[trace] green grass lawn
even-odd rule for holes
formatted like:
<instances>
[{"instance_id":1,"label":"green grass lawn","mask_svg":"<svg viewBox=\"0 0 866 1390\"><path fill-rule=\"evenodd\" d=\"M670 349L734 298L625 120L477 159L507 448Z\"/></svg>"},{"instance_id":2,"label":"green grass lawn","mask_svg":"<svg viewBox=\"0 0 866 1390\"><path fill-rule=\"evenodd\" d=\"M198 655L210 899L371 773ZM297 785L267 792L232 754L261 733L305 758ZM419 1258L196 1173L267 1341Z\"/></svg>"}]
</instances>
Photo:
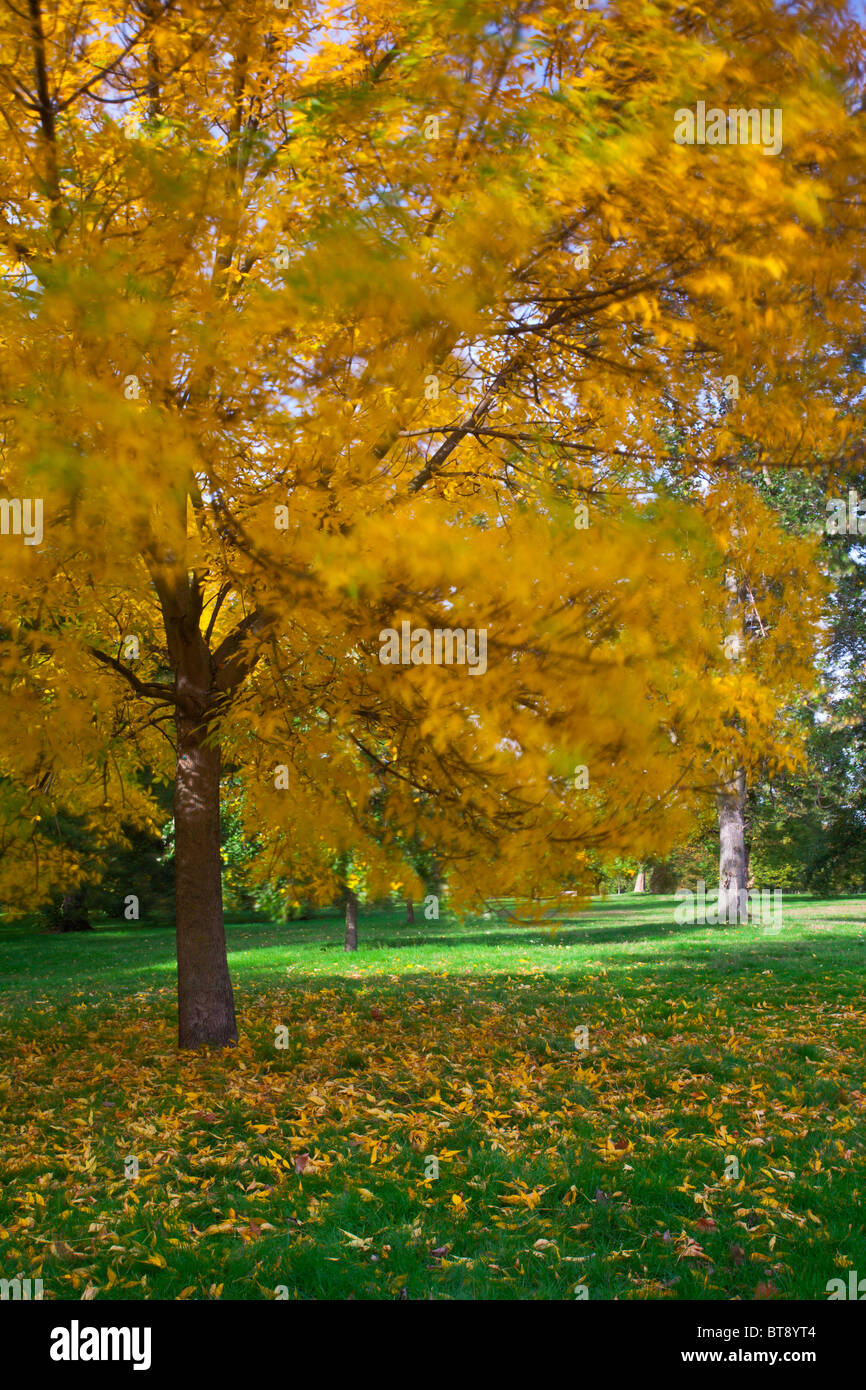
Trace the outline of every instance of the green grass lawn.
<instances>
[{"instance_id":1,"label":"green grass lawn","mask_svg":"<svg viewBox=\"0 0 866 1390\"><path fill-rule=\"evenodd\" d=\"M0 1154L0 1277L42 1277L45 1298L274 1298L280 1285L290 1298L574 1298L582 1285L591 1299L826 1299L826 1282L852 1268L865 1277L866 900L786 898L784 928L677 926L673 898L622 896L538 927L511 926L505 914L404 925L402 912L361 914L361 950L345 955L338 915L285 926L234 923L227 929L242 1043L229 1053L178 1056L175 1046L173 932L133 923L80 936L50 936L20 925L0 926ZM138 1159L138 1178L123 1173L127 1155ZM274 1046L277 1026L288 1029L288 1047Z\"/></svg>"}]
</instances>

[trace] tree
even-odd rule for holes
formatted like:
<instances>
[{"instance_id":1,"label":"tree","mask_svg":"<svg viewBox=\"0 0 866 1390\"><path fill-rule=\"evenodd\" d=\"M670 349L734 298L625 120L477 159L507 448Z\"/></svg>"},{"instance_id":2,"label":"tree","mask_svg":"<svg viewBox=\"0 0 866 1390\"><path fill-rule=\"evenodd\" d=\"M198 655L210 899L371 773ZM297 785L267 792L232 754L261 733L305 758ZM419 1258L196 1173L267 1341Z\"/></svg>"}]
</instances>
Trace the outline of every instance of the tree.
<instances>
[{"instance_id":1,"label":"tree","mask_svg":"<svg viewBox=\"0 0 866 1390\"><path fill-rule=\"evenodd\" d=\"M745 837L746 769L739 765L728 772L717 791L719 822L719 864L718 919L719 923L745 920L747 913L747 870ZM745 649L745 625L742 615L747 586L732 567L726 574L726 656L733 661L740 661Z\"/></svg>"},{"instance_id":2,"label":"tree","mask_svg":"<svg viewBox=\"0 0 866 1390\"><path fill-rule=\"evenodd\" d=\"M826 586L814 537L793 535L773 513L750 478L743 476L732 490L729 500L737 519L730 532L725 575L725 652L730 668L729 688L737 696L729 705L726 722L729 732L716 793L719 821L719 923L746 920L749 871L746 837L747 791L750 778L788 772L805 764L806 753L798 706L817 685L817 661L823 644ZM787 753L781 760L767 755L767 743L784 728ZM784 680L776 679L776 668L784 669Z\"/></svg>"},{"instance_id":3,"label":"tree","mask_svg":"<svg viewBox=\"0 0 866 1390\"><path fill-rule=\"evenodd\" d=\"M801 700L795 714L803 726L806 763L774 779L763 775L750 791L751 856L757 882L795 891L861 891L866 878L863 835L866 813L866 765L863 736L864 670L864 567L860 536L864 522L858 498L866 491L862 469L854 460L848 472L834 476L824 469L767 480L762 489L791 536L811 535L821 537L817 559L829 582L824 621L829 638L819 669L821 682L810 698ZM862 344L851 344L850 361L852 372L863 372ZM843 525L837 525L838 508L844 510Z\"/></svg>"},{"instance_id":4,"label":"tree","mask_svg":"<svg viewBox=\"0 0 866 1390\"><path fill-rule=\"evenodd\" d=\"M51 916L51 929L61 932L68 932L87 931L92 929L86 906L86 889L83 885L75 889L63 894L58 908Z\"/></svg>"},{"instance_id":5,"label":"tree","mask_svg":"<svg viewBox=\"0 0 866 1390\"><path fill-rule=\"evenodd\" d=\"M746 901L747 877L745 827L746 793L746 776L744 768L738 768L732 777L722 785L718 796L719 808L719 888L718 919L720 923L745 920L747 913Z\"/></svg>"},{"instance_id":6,"label":"tree","mask_svg":"<svg viewBox=\"0 0 866 1390\"><path fill-rule=\"evenodd\" d=\"M348 888L346 892L345 944L345 952L355 952L358 948L358 897L352 889Z\"/></svg>"},{"instance_id":7,"label":"tree","mask_svg":"<svg viewBox=\"0 0 866 1390\"><path fill-rule=\"evenodd\" d=\"M753 1L695 18L679 4L624 2L593 15L566 5L359 4L334 32L330 10L284 11L236 0L170 5L31 0L0 15L1 102L10 157L1 177L3 482L11 503L38 500L45 536L5 535L0 549L3 715L24 702L35 722L24 748L3 753L9 788L3 896L33 867L43 834L23 815L32 768L49 759L62 797L117 801L134 769L173 758L180 1046L232 1043L237 1034L222 915L219 796L224 769L244 770L247 810L289 867L332 887L334 856L354 848L386 879L400 858L367 824L372 792L384 789L393 836L434 835L457 899L479 893L478 852L499 890L535 895L568 877L588 881L590 855L659 853L688 817L689 781L719 746L719 715L705 695L719 653L713 534L680 503L634 496L657 469L673 417L691 442L684 468L727 468L736 432L761 440L762 460L787 464L835 434L829 344L860 313L846 209L861 149L844 107L850 36L837 12ZM785 106L786 156L768 159L760 147L694 149L674 143L675 108L703 90L710 72L721 102L751 90ZM484 667L384 663L380 634L403 626L490 634ZM701 407L709 377L731 373L754 386L734 430Z\"/></svg>"},{"instance_id":8,"label":"tree","mask_svg":"<svg viewBox=\"0 0 866 1390\"><path fill-rule=\"evenodd\" d=\"M754 467L755 449L750 441L738 474L725 482L700 473L684 481L674 475L665 484L676 496L690 496L715 534L725 562L718 578L722 600L723 649L729 676L717 681L715 695L723 726L716 759L718 775L713 791L716 808L719 875L719 922L746 920L750 849L747 842L747 810L750 781L805 768L807 753L802 706L818 687L821 656L827 634L829 589L818 538L814 507L810 525L791 526L790 506L779 506L778 496L801 493L807 473L788 470L774 481L768 469Z\"/></svg>"}]
</instances>

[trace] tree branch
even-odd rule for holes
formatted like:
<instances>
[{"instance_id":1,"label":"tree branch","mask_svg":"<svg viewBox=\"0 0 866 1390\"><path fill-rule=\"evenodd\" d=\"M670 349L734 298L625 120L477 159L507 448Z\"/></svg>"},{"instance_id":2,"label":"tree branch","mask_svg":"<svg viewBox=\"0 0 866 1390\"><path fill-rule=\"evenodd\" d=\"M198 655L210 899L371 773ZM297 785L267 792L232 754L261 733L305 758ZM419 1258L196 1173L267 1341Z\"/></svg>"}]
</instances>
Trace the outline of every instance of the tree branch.
<instances>
[{"instance_id":1,"label":"tree branch","mask_svg":"<svg viewBox=\"0 0 866 1390\"><path fill-rule=\"evenodd\" d=\"M124 677L136 694L152 698L156 698L171 704L177 704L176 698L171 687L153 682L143 682L118 659L107 654L92 646L88 646L88 650L95 659L109 667Z\"/></svg>"},{"instance_id":2,"label":"tree branch","mask_svg":"<svg viewBox=\"0 0 866 1390\"><path fill-rule=\"evenodd\" d=\"M222 641L211 659L213 674L213 686L219 692L225 694L233 693L259 661L261 653L257 651L242 655L241 651L244 641L249 634L260 633L267 625L269 618L262 610L255 610L246 616L228 636Z\"/></svg>"}]
</instances>

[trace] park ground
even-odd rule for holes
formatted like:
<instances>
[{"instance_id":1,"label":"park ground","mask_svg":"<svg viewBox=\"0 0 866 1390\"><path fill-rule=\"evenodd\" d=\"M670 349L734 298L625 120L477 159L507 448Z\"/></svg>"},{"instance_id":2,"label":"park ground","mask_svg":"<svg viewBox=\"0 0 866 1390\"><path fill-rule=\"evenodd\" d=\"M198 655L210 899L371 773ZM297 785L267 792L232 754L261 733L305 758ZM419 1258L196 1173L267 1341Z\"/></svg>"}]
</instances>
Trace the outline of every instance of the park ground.
<instances>
[{"instance_id":1,"label":"park ground","mask_svg":"<svg viewBox=\"0 0 866 1390\"><path fill-rule=\"evenodd\" d=\"M701 1299L826 1298L828 1280L866 1271L866 1048L866 899L786 897L783 928L677 926L673 898L622 895L532 927L514 925L506 911L406 924L401 910L361 913L358 954L345 954L338 912L293 924L229 922L228 941L242 1041L231 1052L179 1055L175 1046L173 931L159 924L105 925L88 935L50 936L25 923L0 925L0 1277L42 1277L45 1299L505 1299Z\"/></svg>"}]
</instances>

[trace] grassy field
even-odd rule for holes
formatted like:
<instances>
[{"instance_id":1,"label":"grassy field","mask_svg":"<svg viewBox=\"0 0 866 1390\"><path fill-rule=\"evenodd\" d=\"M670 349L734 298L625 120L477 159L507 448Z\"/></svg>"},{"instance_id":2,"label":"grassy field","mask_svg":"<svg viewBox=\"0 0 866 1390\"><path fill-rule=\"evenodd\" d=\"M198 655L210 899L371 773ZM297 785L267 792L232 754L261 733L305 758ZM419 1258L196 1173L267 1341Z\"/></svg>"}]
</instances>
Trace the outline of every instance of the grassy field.
<instances>
[{"instance_id":1,"label":"grassy field","mask_svg":"<svg viewBox=\"0 0 866 1390\"><path fill-rule=\"evenodd\" d=\"M175 1047L173 933L147 924L101 928L89 936L49 936L19 925L0 926L0 1155L0 1277L42 1277L45 1298L492 1298L589 1299L826 1299L826 1282L854 1268L866 1277L866 1080L863 979L866 972L866 899L787 899L783 928L677 926L672 898L595 900L587 912L529 928L510 925L505 915L404 925L401 912L360 915L361 950L345 955L338 915L288 926L233 924L227 929L242 1043L228 1054L178 1056ZM138 1160L138 1178L124 1175L127 1157Z\"/></svg>"}]
</instances>

